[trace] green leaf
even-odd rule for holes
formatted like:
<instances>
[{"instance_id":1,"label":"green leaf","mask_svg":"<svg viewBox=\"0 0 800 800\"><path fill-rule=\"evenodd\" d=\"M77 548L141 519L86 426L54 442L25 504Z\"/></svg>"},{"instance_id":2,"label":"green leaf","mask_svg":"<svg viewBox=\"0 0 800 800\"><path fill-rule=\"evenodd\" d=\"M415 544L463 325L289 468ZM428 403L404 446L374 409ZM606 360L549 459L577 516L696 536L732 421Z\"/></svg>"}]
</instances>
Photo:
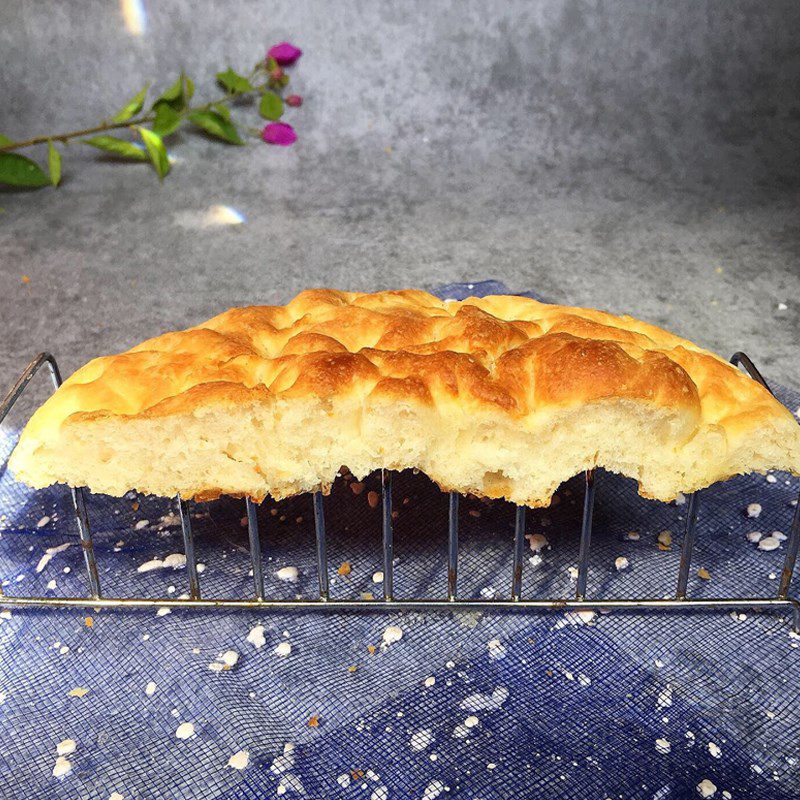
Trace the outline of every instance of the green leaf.
<instances>
[{"instance_id":1,"label":"green leaf","mask_svg":"<svg viewBox=\"0 0 800 800\"><path fill-rule=\"evenodd\" d=\"M112 122L117 123L127 122L130 119L142 109L149 86L149 83L139 92L112 118Z\"/></svg>"},{"instance_id":2,"label":"green leaf","mask_svg":"<svg viewBox=\"0 0 800 800\"><path fill-rule=\"evenodd\" d=\"M0 153L0 183L14 186L29 187L39 187L47 185L51 182L48 177L37 163L26 157L16 153Z\"/></svg>"},{"instance_id":3,"label":"green leaf","mask_svg":"<svg viewBox=\"0 0 800 800\"><path fill-rule=\"evenodd\" d=\"M252 91L254 88L247 78L235 72L229 67L225 72L221 72L216 75L217 81L227 90L232 93L237 94Z\"/></svg>"},{"instance_id":4,"label":"green leaf","mask_svg":"<svg viewBox=\"0 0 800 800\"><path fill-rule=\"evenodd\" d=\"M158 107L165 104L172 108L175 112L184 110L188 102L194 94L194 82L182 71L176 81L159 96L153 105L153 109L158 109Z\"/></svg>"},{"instance_id":5,"label":"green leaf","mask_svg":"<svg viewBox=\"0 0 800 800\"><path fill-rule=\"evenodd\" d=\"M153 131L162 137L164 137L174 132L181 124L182 118L171 106L166 103L160 103L156 109L156 116L152 126Z\"/></svg>"},{"instance_id":6,"label":"green leaf","mask_svg":"<svg viewBox=\"0 0 800 800\"><path fill-rule=\"evenodd\" d=\"M283 101L281 97L272 91L266 91L260 100L259 111L260 115L265 119L275 121L279 120L283 113L284 107Z\"/></svg>"},{"instance_id":7,"label":"green leaf","mask_svg":"<svg viewBox=\"0 0 800 800\"><path fill-rule=\"evenodd\" d=\"M230 109L223 103L215 103L212 108L221 116L226 120L230 120L231 116Z\"/></svg>"},{"instance_id":8,"label":"green leaf","mask_svg":"<svg viewBox=\"0 0 800 800\"><path fill-rule=\"evenodd\" d=\"M278 62L272 57L268 57L266 61L266 68L269 73L279 67Z\"/></svg>"},{"instance_id":9,"label":"green leaf","mask_svg":"<svg viewBox=\"0 0 800 800\"><path fill-rule=\"evenodd\" d=\"M13 140L1 134L0 135L0 147L2 147L13 143Z\"/></svg>"},{"instance_id":10,"label":"green leaf","mask_svg":"<svg viewBox=\"0 0 800 800\"><path fill-rule=\"evenodd\" d=\"M50 181L55 188L59 185L61 178L61 156L59 152L55 147L51 141L48 141L48 164L50 176Z\"/></svg>"},{"instance_id":11,"label":"green leaf","mask_svg":"<svg viewBox=\"0 0 800 800\"><path fill-rule=\"evenodd\" d=\"M137 129L141 135L149 156L151 162L156 172L161 180L170 172L170 165L166 149L160 136L152 131L142 127L138 127Z\"/></svg>"},{"instance_id":12,"label":"green leaf","mask_svg":"<svg viewBox=\"0 0 800 800\"><path fill-rule=\"evenodd\" d=\"M96 148L113 154L119 157L137 161L148 161L148 155L146 151L139 146L129 141L106 135L101 135L94 137L80 140L81 142Z\"/></svg>"},{"instance_id":13,"label":"green leaf","mask_svg":"<svg viewBox=\"0 0 800 800\"><path fill-rule=\"evenodd\" d=\"M189 119L196 125L208 133L218 138L230 143L239 145L244 144L236 128L233 123L226 119L219 113L212 111L196 111L189 115Z\"/></svg>"}]
</instances>

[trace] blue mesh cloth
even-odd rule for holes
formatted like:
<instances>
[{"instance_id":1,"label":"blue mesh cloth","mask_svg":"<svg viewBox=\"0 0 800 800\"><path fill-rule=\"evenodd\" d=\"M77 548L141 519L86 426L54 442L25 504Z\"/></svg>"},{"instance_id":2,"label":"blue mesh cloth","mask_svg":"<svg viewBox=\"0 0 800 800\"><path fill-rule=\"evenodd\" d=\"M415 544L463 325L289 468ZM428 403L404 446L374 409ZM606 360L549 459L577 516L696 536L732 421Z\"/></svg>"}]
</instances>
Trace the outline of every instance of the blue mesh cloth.
<instances>
[{"instance_id":1,"label":"blue mesh cloth","mask_svg":"<svg viewBox=\"0 0 800 800\"><path fill-rule=\"evenodd\" d=\"M161 799L293 797L386 800L393 798L658 798L699 798L698 785L716 798L797 798L800 794L800 709L797 702L800 649L787 619L760 613L604 613L593 617L562 613L305 613L291 612L19 611L0 617L0 794L4 798ZM736 478L704 492L689 591L694 597L774 595L786 547L767 552L745 538L750 530L788 532L796 486L785 474ZM674 592L685 506L644 501L630 480L599 474L588 594L595 598L665 596ZM0 473L0 574L4 594L85 594L81 551L66 491L32 492ZM93 495L88 502L105 594L160 597L186 592L186 569L167 566L139 572L141 564L183 551L180 528L170 500L144 497L115 500ZM395 478L396 596L444 596L447 500L424 476L403 473ZM342 478L326 501L333 596L379 595L381 509L371 507L380 479L373 475L359 494ZM315 595L316 586L311 499L299 497L259 508L268 596ZM511 580L512 506L461 498L460 594L508 597ZM576 566L583 485L577 478L561 487L557 506L528 513L527 532L546 537L540 552L526 551L524 593L569 598L576 588L568 568ZM225 500L193 507L203 595L247 597L252 591L243 502ZM505 286L490 283L441 287L442 297L505 291ZM76 740L67 775L53 777L58 742ZM227 650L240 656L231 669L209 668ZM800 394L783 388L777 394L792 410L800 406ZM244 749L250 758L245 770L228 767L230 757ZM17 433L6 429L0 442L4 464ZM290 565L299 571L296 584L280 580L275 572ZM400 627L402 639L382 646L386 626ZM178 740L176 730L185 721L194 724L194 736ZM265 643L257 648L247 637L260 624ZM660 550L657 536L671 530L673 545ZM763 509L757 518L747 517L747 505L758 502ZM281 642L292 646L288 656L274 652Z\"/></svg>"}]
</instances>

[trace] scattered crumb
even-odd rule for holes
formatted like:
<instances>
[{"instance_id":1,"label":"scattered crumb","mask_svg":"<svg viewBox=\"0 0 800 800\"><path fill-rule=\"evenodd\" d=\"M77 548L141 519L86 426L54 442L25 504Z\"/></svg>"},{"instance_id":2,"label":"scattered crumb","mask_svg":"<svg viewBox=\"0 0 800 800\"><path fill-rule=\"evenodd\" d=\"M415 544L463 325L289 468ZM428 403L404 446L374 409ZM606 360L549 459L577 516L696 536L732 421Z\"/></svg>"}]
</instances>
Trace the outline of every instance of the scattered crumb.
<instances>
[{"instance_id":1,"label":"scattered crumb","mask_svg":"<svg viewBox=\"0 0 800 800\"><path fill-rule=\"evenodd\" d=\"M766 476L766 480L767 482L772 484L777 483L777 478L772 474L767 474Z\"/></svg>"},{"instance_id":2,"label":"scattered crumb","mask_svg":"<svg viewBox=\"0 0 800 800\"><path fill-rule=\"evenodd\" d=\"M777 549L780 547L780 543L779 539L771 535L761 539L758 543L758 549L765 551L772 551Z\"/></svg>"},{"instance_id":3,"label":"scattered crumb","mask_svg":"<svg viewBox=\"0 0 800 800\"><path fill-rule=\"evenodd\" d=\"M480 518L481 515L479 510L473 509L472 509L468 511L469 516L473 517L474 518Z\"/></svg>"},{"instance_id":4,"label":"scattered crumb","mask_svg":"<svg viewBox=\"0 0 800 800\"><path fill-rule=\"evenodd\" d=\"M195 728L192 722L184 722L179 725L175 733L176 738L183 740L189 739L195 735Z\"/></svg>"},{"instance_id":5,"label":"scattered crumb","mask_svg":"<svg viewBox=\"0 0 800 800\"><path fill-rule=\"evenodd\" d=\"M658 534L657 540L659 545L659 549L667 550L671 548L672 542L672 535L669 530L665 530Z\"/></svg>"},{"instance_id":6,"label":"scattered crumb","mask_svg":"<svg viewBox=\"0 0 800 800\"><path fill-rule=\"evenodd\" d=\"M229 758L227 763L228 767L238 770L243 770L249 765L249 752L246 750L240 750Z\"/></svg>"},{"instance_id":7,"label":"scattered crumb","mask_svg":"<svg viewBox=\"0 0 800 800\"><path fill-rule=\"evenodd\" d=\"M387 647L403 638L403 631L399 626L389 625L384 631L382 637L383 644Z\"/></svg>"},{"instance_id":8,"label":"scattered crumb","mask_svg":"<svg viewBox=\"0 0 800 800\"><path fill-rule=\"evenodd\" d=\"M384 575L383 571L375 571L372 576L372 582L377 584L382 583L384 579Z\"/></svg>"},{"instance_id":9,"label":"scattered crumb","mask_svg":"<svg viewBox=\"0 0 800 800\"><path fill-rule=\"evenodd\" d=\"M275 647L273 653L281 657L286 657L291 654L292 649L292 645L286 641L282 641Z\"/></svg>"},{"instance_id":10,"label":"scattered crumb","mask_svg":"<svg viewBox=\"0 0 800 800\"><path fill-rule=\"evenodd\" d=\"M525 537L528 540L531 551L537 553L549 545L547 538L541 534L530 534Z\"/></svg>"},{"instance_id":11,"label":"scattered crumb","mask_svg":"<svg viewBox=\"0 0 800 800\"><path fill-rule=\"evenodd\" d=\"M763 536L762 532L758 531L751 531L746 534L746 538L748 542L753 543L758 543Z\"/></svg>"},{"instance_id":12,"label":"scattered crumb","mask_svg":"<svg viewBox=\"0 0 800 800\"><path fill-rule=\"evenodd\" d=\"M424 686L428 688L432 687L436 682L436 680L434 676L429 676L431 677L426 678L424 682Z\"/></svg>"},{"instance_id":13,"label":"scattered crumb","mask_svg":"<svg viewBox=\"0 0 800 800\"><path fill-rule=\"evenodd\" d=\"M65 756L59 756L57 759L52 771L53 777L61 777L67 775L72 769L72 764Z\"/></svg>"},{"instance_id":14,"label":"scattered crumb","mask_svg":"<svg viewBox=\"0 0 800 800\"><path fill-rule=\"evenodd\" d=\"M478 717L473 715L469 715L464 721L464 726L469 729L478 726L480 721Z\"/></svg>"},{"instance_id":15,"label":"scattered crumb","mask_svg":"<svg viewBox=\"0 0 800 800\"><path fill-rule=\"evenodd\" d=\"M716 794L717 788L715 784L708 779L703 779L695 788L702 798L711 798Z\"/></svg>"},{"instance_id":16,"label":"scattered crumb","mask_svg":"<svg viewBox=\"0 0 800 800\"><path fill-rule=\"evenodd\" d=\"M93 628L94 624L94 622L93 617L87 615L84 619L84 623L87 628Z\"/></svg>"},{"instance_id":17,"label":"scattered crumb","mask_svg":"<svg viewBox=\"0 0 800 800\"><path fill-rule=\"evenodd\" d=\"M145 686L145 693L147 696L151 696L156 692L157 686L155 682L151 681Z\"/></svg>"},{"instance_id":18,"label":"scattered crumb","mask_svg":"<svg viewBox=\"0 0 800 800\"><path fill-rule=\"evenodd\" d=\"M709 572L706 568L702 567L697 570L697 575L700 579L705 580L710 580L711 576Z\"/></svg>"},{"instance_id":19,"label":"scattered crumb","mask_svg":"<svg viewBox=\"0 0 800 800\"><path fill-rule=\"evenodd\" d=\"M709 742L707 746L708 751L712 757L717 759L721 758L722 753L721 749L717 744L713 742Z\"/></svg>"},{"instance_id":20,"label":"scattered crumb","mask_svg":"<svg viewBox=\"0 0 800 800\"><path fill-rule=\"evenodd\" d=\"M41 528L49 524L51 518L49 516L45 515L38 520L37 524L37 528Z\"/></svg>"},{"instance_id":21,"label":"scattered crumb","mask_svg":"<svg viewBox=\"0 0 800 800\"><path fill-rule=\"evenodd\" d=\"M378 493L374 491L369 491L367 495L367 500L370 507L374 509L379 505L380 497Z\"/></svg>"},{"instance_id":22,"label":"scattered crumb","mask_svg":"<svg viewBox=\"0 0 800 800\"><path fill-rule=\"evenodd\" d=\"M110 796L109 794L108 800L124 800L124 796L118 792L114 791Z\"/></svg>"},{"instance_id":23,"label":"scattered crumb","mask_svg":"<svg viewBox=\"0 0 800 800\"><path fill-rule=\"evenodd\" d=\"M352 570L351 565L349 561L344 561L339 567L337 571L340 576L346 576L350 575Z\"/></svg>"},{"instance_id":24,"label":"scattered crumb","mask_svg":"<svg viewBox=\"0 0 800 800\"><path fill-rule=\"evenodd\" d=\"M747 516L753 518L758 518L762 511L762 506L757 503L752 503L747 506Z\"/></svg>"},{"instance_id":25,"label":"scattered crumb","mask_svg":"<svg viewBox=\"0 0 800 800\"><path fill-rule=\"evenodd\" d=\"M319 727L319 719L318 715L315 715L311 716L308 722L308 727L315 728Z\"/></svg>"},{"instance_id":26,"label":"scattered crumb","mask_svg":"<svg viewBox=\"0 0 800 800\"><path fill-rule=\"evenodd\" d=\"M364 491L365 487L365 483L358 481L350 483L350 488L354 495L358 496Z\"/></svg>"},{"instance_id":27,"label":"scattered crumb","mask_svg":"<svg viewBox=\"0 0 800 800\"><path fill-rule=\"evenodd\" d=\"M630 541L639 541L640 537L639 532L635 531L630 531L625 534L625 538Z\"/></svg>"},{"instance_id":28,"label":"scattered crumb","mask_svg":"<svg viewBox=\"0 0 800 800\"><path fill-rule=\"evenodd\" d=\"M247 642L251 644L257 649L259 649L265 645L264 626L262 625L257 625L251 629L246 639Z\"/></svg>"},{"instance_id":29,"label":"scattered crumb","mask_svg":"<svg viewBox=\"0 0 800 800\"><path fill-rule=\"evenodd\" d=\"M578 577L578 571L577 567L569 566L567 570L570 580L576 581Z\"/></svg>"},{"instance_id":30,"label":"scattered crumb","mask_svg":"<svg viewBox=\"0 0 800 800\"><path fill-rule=\"evenodd\" d=\"M660 739L656 739L655 744L656 751L661 754L668 754L671 750L671 744L668 740L663 738L658 738Z\"/></svg>"},{"instance_id":31,"label":"scattered crumb","mask_svg":"<svg viewBox=\"0 0 800 800\"><path fill-rule=\"evenodd\" d=\"M286 582L297 583L299 574L297 567L292 566L288 566L280 569L275 573L278 579Z\"/></svg>"},{"instance_id":32,"label":"scattered crumb","mask_svg":"<svg viewBox=\"0 0 800 800\"><path fill-rule=\"evenodd\" d=\"M378 648L374 645L370 644L371 645L367 645L367 649L370 654L374 654Z\"/></svg>"},{"instance_id":33,"label":"scattered crumb","mask_svg":"<svg viewBox=\"0 0 800 800\"><path fill-rule=\"evenodd\" d=\"M171 609L168 607L161 607L156 611L156 616L159 617L165 616L171 613Z\"/></svg>"},{"instance_id":34,"label":"scattered crumb","mask_svg":"<svg viewBox=\"0 0 800 800\"><path fill-rule=\"evenodd\" d=\"M151 523L146 518L141 520L137 521L134 527L135 530L141 530L147 527Z\"/></svg>"},{"instance_id":35,"label":"scattered crumb","mask_svg":"<svg viewBox=\"0 0 800 800\"><path fill-rule=\"evenodd\" d=\"M71 739L64 739L56 745L56 751L58 756L65 756L75 752L77 745L76 740L69 738Z\"/></svg>"},{"instance_id":36,"label":"scattered crumb","mask_svg":"<svg viewBox=\"0 0 800 800\"><path fill-rule=\"evenodd\" d=\"M614 566L617 571L623 571L629 567L629 562L627 558L622 556L615 558Z\"/></svg>"},{"instance_id":37,"label":"scattered crumb","mask_svg":"<svg viewBox=\"0 0 800 800\"><path fill-rule=\"evenodd\" d=\"M35 569L36 573L41 573L51 560L55 554L65 551L70 545L69 541L61 545L47 548L38 563ZM50 520L47 517L45 519Z\"/></svg>"},{"instance_id":38,"label":"scattered crumb","mask_svg":"<svg viewBox=\"0 0 800 800\"><path fill-rule=\"evenodd\" d=\"M686 496L682 492L678 492L674 502L676 506L681 506L686 504Z\"/></svg>"},{"instance_id":39,"label":"scattered crumb","mask_svg":"<svg viewBox=\"0 0 800 800\"><path fill-rule=\"evenodd\" d=\"M343 788L349 787L351 782L351 778L349 774L343 773L337 777L337 783Z\"/></svg>"},{"instance_id":40,"label":"scattered crumb","mask_svg":"<svg viewBox=\"0 0 800 800\"><path fill-rule=\"evenodd\" d=\"M71 690L67 693L67 696L72 697L82 698L91 691L87 688L82 687L78 687Z\"/></svg>"}]
</instances>

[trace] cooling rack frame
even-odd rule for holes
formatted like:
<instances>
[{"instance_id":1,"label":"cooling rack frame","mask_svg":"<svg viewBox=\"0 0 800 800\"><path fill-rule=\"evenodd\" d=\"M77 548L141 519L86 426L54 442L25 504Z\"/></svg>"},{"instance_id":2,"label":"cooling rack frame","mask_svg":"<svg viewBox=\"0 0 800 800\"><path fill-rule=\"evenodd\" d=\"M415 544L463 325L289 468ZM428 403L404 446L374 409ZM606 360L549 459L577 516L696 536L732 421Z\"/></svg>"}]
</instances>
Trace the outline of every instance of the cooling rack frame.
<instances>
[{"instance_id":1,"label":"cooling rack frame","mask_svg":"<svg viewBox=\"0 0 800 800\"><path fill-rule=\"evenodd\" d=\"M509 598L480 599L458 597L458 493L449 492L447 598L398 598L394 596L392 472L381 470L383 595L375 600L330 598L324 505L322 491L311 492L314 516L319 591L316 598L274 599L265 597L257 504L248 498L246 504L254 592L252 598L202 598L188 501L176 497L180 517L189 587L188 598L103 597L83 488L70 488L84 558L90 595L74 597L0 595L1 606L37 608L93 608L143 609L158 607L200 609L258 609L374 612L396 610L454 611L459 610L506 611L540 610L581 611L625 610L684 611L746 609L782 612L791 616L794 631L800 632L800 600L789 594L800 543L800 499L795 506L777 594L769 597L726 598L689 598L687 588L695 538L700 492L689 495L675 594L666 598L631 598L587 599L587 587L595 491L595 470L586 471L575 597L571 599L529 598L521 596L526 507L516 506L513 549L512 581ZM46 365L55 391L63 381L53 354L42 352L31 361L0 404L0 425L36 374ZM730 362L743 369L756 381L773 393L751 359L743 352L735 352Z\"/></svg>"}]
</instances>

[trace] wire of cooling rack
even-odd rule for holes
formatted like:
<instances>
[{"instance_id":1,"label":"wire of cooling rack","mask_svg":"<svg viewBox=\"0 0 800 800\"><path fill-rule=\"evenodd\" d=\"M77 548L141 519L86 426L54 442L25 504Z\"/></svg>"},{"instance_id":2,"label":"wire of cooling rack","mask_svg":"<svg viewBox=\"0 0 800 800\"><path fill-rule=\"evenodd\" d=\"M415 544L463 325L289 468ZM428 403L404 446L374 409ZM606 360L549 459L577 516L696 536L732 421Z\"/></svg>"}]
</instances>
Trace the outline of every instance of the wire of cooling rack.
<instances>
[{"instance_id":1,"label":"wire of cooling rack","mask_svg":"<svg viewBox=\"0 0 800 800\"><path fill-rule=\"evenodd\" d=\"M277 600L265 597L263 571L256 503L247 498L246 505L254 594L250 599L202 597L195 552L189 502L178 497L177 502L183 535L189 590L188 598L103 597L83 489L70 488L88 579L89 597L2 596L1 605L36 607L126 608L172 607L197 608L253 608L375 611L389 608L401 610L493 610L554 609L571 611L624 609L669 611L674 610L737 609L772 610L791 614L795 631L800 630L800 601L790 595L790 587L800 544L800 501L795 507L777 594L769 597L728 598L692 598L686 593L692 557L700 497L699 491L689 496L675 594L667 598L627 598L592 600L587 594L596 476L593 469L586 472L579 550L577 582L574 599L530 598L521 596L526 507L517 505L514 528L512 581L509 598L475 599L458 597L458 520L459 494L449 492L446 599L394 597L394 552L392 498L392 473L386 469L381 471L383 583L382 599L330 599L323 495L320 490L312 493L319 589L317 598ZM46 364L55 390L62 384L61 375L54 357L48 353L40 353L26 368L0 405L0 424L40 368ZM731 359L732 364L744 368L751 377L771 392L765 380L747 355L738 351Z\"/></svg>"}]
</instances>

